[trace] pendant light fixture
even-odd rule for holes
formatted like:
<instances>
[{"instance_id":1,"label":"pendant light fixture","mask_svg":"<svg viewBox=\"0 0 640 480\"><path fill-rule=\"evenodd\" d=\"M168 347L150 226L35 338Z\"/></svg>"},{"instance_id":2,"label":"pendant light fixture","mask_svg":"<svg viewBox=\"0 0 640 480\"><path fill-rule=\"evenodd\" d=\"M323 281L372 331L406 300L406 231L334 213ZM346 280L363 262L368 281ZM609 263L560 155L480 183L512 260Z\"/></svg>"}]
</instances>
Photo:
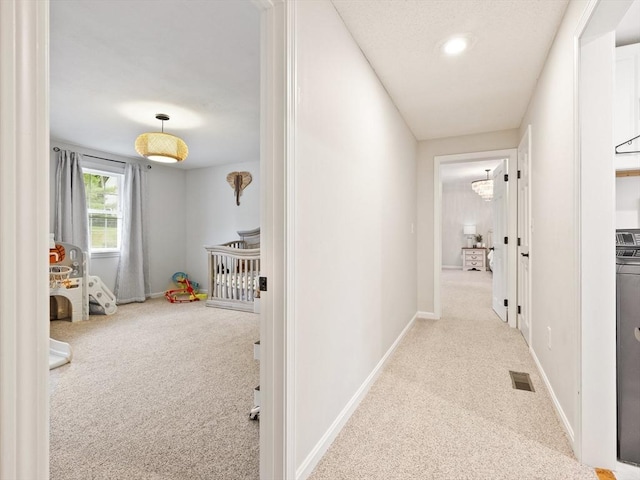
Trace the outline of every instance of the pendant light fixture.
<instances>
[{"instance_id":1,"label":"pendant light fixture","mask_svg":"<svg viewBox=\"0 0 640 480\"><path fill-rule=\"evenodd\" d=\"M138 154L150 160L165 163L183 162L188 157L188 148L185 142L180 138L170 134L164 133L164 121L167 121L171 118L165 114L156 114L155 118L162 121L162 132L156 132L144 133L137 137L135 144L135 148Z\"/></svg>"},{"instance_id":2,"label":"pendant light fixture","mask_svg":"<svg viewBox=\"0 0 640 480\"><path fill-rule=\"evenodd\" d=\"M493 180L489 178L490 169L486 169L486 179L479 180L472 182L472 189L486 201L490 201L493 197Z\"/></svg>"}]
</instances>

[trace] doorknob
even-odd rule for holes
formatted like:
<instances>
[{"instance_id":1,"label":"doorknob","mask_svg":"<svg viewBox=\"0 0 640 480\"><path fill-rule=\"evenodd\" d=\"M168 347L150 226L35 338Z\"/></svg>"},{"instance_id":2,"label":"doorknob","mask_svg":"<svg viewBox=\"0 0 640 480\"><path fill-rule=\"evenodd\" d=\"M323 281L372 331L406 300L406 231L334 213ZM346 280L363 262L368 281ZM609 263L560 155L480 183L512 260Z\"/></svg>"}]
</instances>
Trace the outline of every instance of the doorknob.
<instances>
[{"instance_id":1,"label":"doorknob","mask_svg":"<svg viewBox=\"0 0 640 480\"><path fill-rule=\"evenodd\" d=\"M522 253L520 254L524 257L529 257L529 253Z\"/></svg>"}]
</instances>

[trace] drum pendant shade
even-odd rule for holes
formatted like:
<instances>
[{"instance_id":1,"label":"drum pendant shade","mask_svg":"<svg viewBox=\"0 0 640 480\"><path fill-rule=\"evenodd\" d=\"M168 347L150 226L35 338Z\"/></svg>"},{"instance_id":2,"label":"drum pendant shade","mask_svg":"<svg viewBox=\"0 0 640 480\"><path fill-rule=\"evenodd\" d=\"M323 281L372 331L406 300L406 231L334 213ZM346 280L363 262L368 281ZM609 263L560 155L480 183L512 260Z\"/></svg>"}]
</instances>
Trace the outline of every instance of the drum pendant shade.
<instances>
[{"instance_id":1,"label":"drum pendant shade","mask_svg":"<svg viewBox=\"0 0 640 480\"><path fill-rule=\"evenodd\" d=\"M135 149L138 154L150 160L165 163L183 162L188 157L188 148L185 142L180 138L174 135L168 134L163 132L156 132L144 133L137 137L135 144ZM163 114L159 114L155 117L162 121L169 120L168 116Z\"/></svg>"}]
</instances>

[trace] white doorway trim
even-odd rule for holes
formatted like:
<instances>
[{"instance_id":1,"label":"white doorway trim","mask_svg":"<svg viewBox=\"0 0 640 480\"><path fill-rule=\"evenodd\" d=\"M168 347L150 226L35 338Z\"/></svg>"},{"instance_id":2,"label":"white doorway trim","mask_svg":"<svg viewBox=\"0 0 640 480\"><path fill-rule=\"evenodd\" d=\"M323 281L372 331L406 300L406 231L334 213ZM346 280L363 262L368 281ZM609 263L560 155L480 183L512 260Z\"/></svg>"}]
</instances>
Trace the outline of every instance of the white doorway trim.
<instances>
[{"instance_id":1,"label":"white doorway trim","mask_svg":"<svg viewBox=\"0 0 640 480\"><path fill-rule=\"evenodd\" d=\"M49 1L0 0L0 134L0 258L0 407L0 478L7 479L23 478L44 480L49 478L49 369L48 365L49 339L48 237L49 227L49 72L48 67Z\"/></svg>"},{"instance_id":2,"label":"white doorway trim","mask_svg":"<svg viewBox=\"0 0 640 480\"><path fill-rule=\"evenodd\" d=\"M576 412L574 451L578 459L586 464L615 470L617 453L615 320L616 316L614 255L615 247L615 190L613 125L615 45L615 29L633 0L614 2L591 0L585 9L574 36L574 58L575 186L575 255L576 269L577 341Z\"/></svg>"},{"instance_id":3,"label":"white doorway trim","mask_svg":"<svg viewBox=\"0 0 640 480\"><path fill-rule=\"evenodd\" d=\"M295 113L295 3L282 0L252 0L262 10L261 18L261 272L268 280L268 290L262 294L260 330L261 352L260 382L261 388L260 451L260 479L295 478L295 352L294 297L289 291L294 283L292 266L295 259L293 248L294 191Z\"/></svg>"},{"instance_id":4,"label":"white doorway trim","mask_svg":"<svg viewBox=\"0 0 640 480\"><path fill-rule=\"evenodd\" d=\"M509 239L508 258L508 322L511 327L516 328L516 297L517 293L516 284L516 255L517 201L516 189L517 155L517 149L508 149L447 155L439 155L434 157L434 285L434 317L440 320L442 312L441 293L442 249L442 185L440 172L442 164L451 163L458 163L507 158L509 180L507 184L507 193L509 201L508 235Z\"/></svg>"}]
</instances>

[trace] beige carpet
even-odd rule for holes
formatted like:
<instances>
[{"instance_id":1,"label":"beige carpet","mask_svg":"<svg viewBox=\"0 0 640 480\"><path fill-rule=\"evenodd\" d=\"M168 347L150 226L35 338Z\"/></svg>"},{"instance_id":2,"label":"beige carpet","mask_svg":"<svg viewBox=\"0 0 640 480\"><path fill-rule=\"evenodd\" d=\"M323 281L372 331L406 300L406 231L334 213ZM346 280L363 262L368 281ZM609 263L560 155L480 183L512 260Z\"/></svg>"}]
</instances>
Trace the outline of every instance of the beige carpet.
<instances>
[{"instance_id":1,"label":"beige carpet","mask_svg":"<svg viewBox=\"0 0 640 480\"><path fill-rule=\"evenodd\" d=\"M377 381L311 476L310 480L365 479L369 480L448 479L462 480L533 479L547 480L598 479L593 469L582 466L575 459L547 392L520 333L504 324L490 309L491 274L487 272L468 272L443 270L443 318L439 320L418 320L396 351ZM536 392L517 391L512 388L508 370L530 373Z\"/></svg>"},{"instance_id":2,"label":"beige carpet","mask_svg":"<svg viewBox=\"0 0 640 480\"><path fill-rule=\"evenodd\" d=\"M51 371L51 480L90 479L257 479L259 475L259 423L247 419L253 403L253 389L259 381L259 365L253 358L253 343L259 336L259 319L257 315L205 307L203 302L171 304L163 298L143 303L121 306L114 316L92 316L89 321L73 323L62 321L51 322L51 337L72 344L74 356L72 363Z\"/></svg>"}]
</instances>

